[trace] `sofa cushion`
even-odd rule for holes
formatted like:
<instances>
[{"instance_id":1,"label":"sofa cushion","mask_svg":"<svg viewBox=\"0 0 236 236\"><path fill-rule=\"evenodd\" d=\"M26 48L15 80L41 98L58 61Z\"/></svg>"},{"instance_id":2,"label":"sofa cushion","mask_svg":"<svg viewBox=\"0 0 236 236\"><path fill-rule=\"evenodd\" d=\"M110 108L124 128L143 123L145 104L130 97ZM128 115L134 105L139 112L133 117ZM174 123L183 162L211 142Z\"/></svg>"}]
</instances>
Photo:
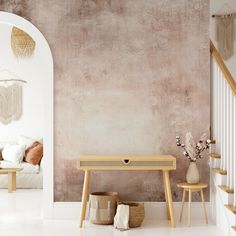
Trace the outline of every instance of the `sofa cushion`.
<instances>
[{"instance_id":1,"label":"sofa cushion","mask_svg":"<svg viewBox=\"0 0 236 236\"><path fill-rule=\"evenodd\" d=\"M26 146L22 145L14 144L16 145L6 144L3 149L2 154L2 156L3 160L15 163L16 164L20 164L22 162L25 152L25 147Z\"/></svg>"},{"instance_id":2,"label":"sofa cushion","mask_svg":"<svg viewBox=\"0 0 236 236\"><path fill-rule=\"evenodd\" d=\"M19 164L16 164L12 162L4 161L5 160L1 161L0 162L0 167L3 168L22 168L24 169L16 174L38 174L40 171L39 165L33 165L29 163L25 162L24 161Z\"/></svg>"},{"instance_id":3,"label":"sofa cushion","mask_svg":"<svg viewBox=\"0 0 236 236\"><path fill-rule=\"evenodd\" d=\"M19 135L18 142L19 144L27 146L26 147L27 150L33 143L37 141L38 142L42 143L42 139L40 138L33 138L21 135L20 137Z\"/></svg>"},{"instance_id":4,"label":"sofa cushion","mask_svg":"<svg viewBox=\"0 0 236 236\"><path fill-rule=\"evenodd\" d=\"M40 143L36 141L36 142L33 143L26 151L24 161L34 165L36 165L40 164L40 162L43 156L43 144Z\"/></svg>"},{"instance_id":5,"label":"sofa cushion","mask_svg":"<svg viewBox=\"0 0 236 236\"><path fill-rule=\"evenodd\" d=\"M22 169L23 167L22 173L26 173L31 174L29 173L34 174L38 174L40 172L40 168L39 165L33 165L29 163L23 161L20 166Z\"/></svg>"}]
</instances>

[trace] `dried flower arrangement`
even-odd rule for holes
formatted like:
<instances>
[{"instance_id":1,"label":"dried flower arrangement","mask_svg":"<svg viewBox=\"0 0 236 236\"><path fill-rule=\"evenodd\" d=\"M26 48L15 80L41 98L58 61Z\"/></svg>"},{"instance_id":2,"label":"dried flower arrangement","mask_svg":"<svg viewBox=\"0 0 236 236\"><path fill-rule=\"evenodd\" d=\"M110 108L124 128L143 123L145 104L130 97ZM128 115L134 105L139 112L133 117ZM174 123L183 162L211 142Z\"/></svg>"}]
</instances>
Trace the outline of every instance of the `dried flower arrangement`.
<instances>
[{"instance_id":1,"label":"dried flower arrangement","mask_svg":"<svg viewBox=\"0 0 236 236\"><path fill-rule=\"evenodd\" d=\"M200 138L198 142L196 144L191 133L189 131L186 135L185 140L185 144L180 142L182 141L181 140L179 136L176 136L176 145L182 147L184 151L183 153L185 157L187 157L190 161L191 162L196 162L197 159L201 159L203 156L202 157L202 152L207 149L209 149L211 142L212 141L206 138L207 136L205 132Z\"/></svg>"}]
</instances>

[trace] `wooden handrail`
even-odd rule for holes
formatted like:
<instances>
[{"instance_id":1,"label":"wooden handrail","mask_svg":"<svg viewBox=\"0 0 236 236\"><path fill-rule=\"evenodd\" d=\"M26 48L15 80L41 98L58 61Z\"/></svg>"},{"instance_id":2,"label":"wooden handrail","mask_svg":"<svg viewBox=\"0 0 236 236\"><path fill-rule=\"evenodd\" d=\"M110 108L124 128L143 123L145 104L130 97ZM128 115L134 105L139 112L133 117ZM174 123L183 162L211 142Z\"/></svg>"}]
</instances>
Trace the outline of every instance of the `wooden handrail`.
<instances>
[{"instance_id":1,"label":"wooden handrail","mask_svg":"<svg viewBox=\"0 0 236 236\"><path fill-rule=\"evenodd\" d=\"M235 96L236 96L236 83L234 79L226 66L222 58L217 50L211 40L210 41L210 50L211 54L214 58L221 69L223 74L224 74L224 76L232 90Z\"/></svg>"}]
</instances>

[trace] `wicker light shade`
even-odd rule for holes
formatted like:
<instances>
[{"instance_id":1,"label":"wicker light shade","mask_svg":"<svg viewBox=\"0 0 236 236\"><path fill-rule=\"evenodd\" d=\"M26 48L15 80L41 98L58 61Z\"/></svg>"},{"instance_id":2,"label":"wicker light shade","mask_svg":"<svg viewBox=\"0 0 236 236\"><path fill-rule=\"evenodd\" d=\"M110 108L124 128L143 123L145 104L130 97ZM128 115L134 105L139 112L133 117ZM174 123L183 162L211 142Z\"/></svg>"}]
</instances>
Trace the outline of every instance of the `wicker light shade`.
<instances>
[{"instance_id":1,"label":"wicker light shade","mask_svg":"<svg viewBox=\"0 0 236 236\"><path fill-rule=\"evenodd\" d=\"M35 42L31 36L26 33L22 30L16 27L14 27L12 28L11 37L11 47L14 54L17 58L25 58L30 57L33 55L35 48L36 43Z\"/></svg>"}]
</instances>

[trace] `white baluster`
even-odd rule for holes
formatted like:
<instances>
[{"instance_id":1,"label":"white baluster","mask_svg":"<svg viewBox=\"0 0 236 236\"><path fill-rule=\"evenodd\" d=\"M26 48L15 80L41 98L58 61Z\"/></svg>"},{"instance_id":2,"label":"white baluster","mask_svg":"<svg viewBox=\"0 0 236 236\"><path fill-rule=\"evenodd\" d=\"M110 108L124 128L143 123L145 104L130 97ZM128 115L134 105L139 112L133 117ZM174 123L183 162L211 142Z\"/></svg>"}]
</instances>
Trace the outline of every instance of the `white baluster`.
<instances>
[{"instance_id":1,"label":"white baluster","mask_svg":"<svg viewBox=\"0 0 236 236\"><path fill-rule=\"evenodd\" d=\"M224 138L225 136L224 141L224 148L225 164L225 169L226 171L228 167L228 163L227 148L227 122L228 124L227 117L227 83L224 77L223 76L224 82L224 106L223 104L224 108Z\"/></svg>"},{"instance_id":2,"label":"white baluster","mask_svg":"<svg viewBox=\"0 0 236 236\"><path fill-rule=\"evenodd\" d=\"M236 97L234 93L233 98L233 125L234 123L233 128L233 152L234 166L233 164L234 168L234 172L233 170L234 176L234 205L236 208Z\"/></svg>"},{"instance_id":3,"label":"white baluster","mask_svg":"<svg viewBox=\"0 0 236 236\"><path fill-rule=\"evenodd\" d=\"M226 161L227 177L227 186L229 187L231 184L231 175L230 166L231 162L230 153L230 144L229 146L230 140L230 105L230 88L227 82L225 82L226 86L226 94L225 96L226 100L225 105L226 109L225 116L226 116L225 125L226 128L225 129L226 138L225 143L225 152L227 163Z\"/></svg>"},{"instance_id":4,"label":"white baluster","mask_svg":"<svg viewBox=\"0 0 236 236\"><path fill-rule=\"evenodd\" d=\"M223 153L223 149L222 145L223 141L223 85L222 74L219 68L218 66L218 68L219 74L218 74L220 82L219 83L219 117L219 143L221 158L221 163L220 168L223 169L224 169L224 164Z\"/></svg>"},{"instance_id":5,"label":"white baluster","mask_svg":"<svg viewBox=\"0 0 236 236\"><path fill-rule=\"evenodd\" d=\"M222 120L221 121L222 107L221 105L222 101L222 90L221 92L222 86L222 79L221 81L219 66L218 69L219 73L217 74L218 80L218 116L217 114L218 120L218 151L217 151L220 155L221 153L221 143L222 135L222 131L221 126L222 128L222 122L221 124ZM223 166L223 162L221 158L221 165L220 167L222 170Z\"/></svg>"},{"instance_id":6,"label":"white baluster","mask_svg":"<svg viewBox=\"0 0 236 236\"><path fill-rule=\"evenodd\" d=\"M226 166L225 149L225 83L222 72L220 73L221 85L222 85L221 90L221 94L222 98L221 103L221 149L222 159L221 157L223 164L222 169L225 170L226 170Z\"/></svg>"},{"instance_id":7,"label":"white baluster","mask_svg":"<svg viewBox=\"0 0 236 236\"><path fill-rule=\"evenodd\" d=\"M210 85L211 91L210 103L212 104L210 108L210 119L211 129L211 138L215 138L215 135L216 125L214 121L215 115L215 107L216 103L215 98L215 91L216 85L214 79L215 63L212 57L211 58L211 72L213 72L210 76L210 81L211 87ZM213 158L209 158L209 164L211 168L214 168L214 162ZM212 144L209 149L209 153L212 153Z\"/></svg>"},{"instance_id":8,"label":"white baluster","mask_svg":"<svg viewBox=\"0 0 236 236\"><path fill-rule=\"evenodd\" d=\"M215 64L214 59L213 61L211 57L211 70L213 73L211 75L211 132L212 138L215 138L216 125L214 121L215 117L215 110L216 102L215 98L216 98L215 94L216 86L214 73L215 69Z\"/></svg>"},{"instance_id":9,"label":"white baluster","mask_svg":"<svg viewBox=\"0 0 236 236\"><path fill-rule=\"evenodd\" d=\"M218 93L217 101L218 99L217 104L217 108L218 106L217 113L218 120L217 121L218 125L216 126L218 126L217 130L218 128L217 144L217 152L220 153L221 153L221 144L220 140L221 134L221 118L220 120L221 114L221 87L220 72L218 64L217 67L217 76L218 88L217 95ZM221 158L221 162L220 166L221 170L223 166L223 162Z\"/></svg>"},{"instance_id":10,"label":"white baluster","mask_svg":"<svg viewBox=\"0 0 236 236\"><path fill-rule=\"evenodd\" d=\"M229 126L230 138L229 147L230 165L230 186L229 186L232 190L234 187L234 169L233 171L234 165L234 152L233 139L234 141L233 133L234 125L233 121L234 115L234 110L233 103L234 95L230 88L229 91L229 113L230 119L229 124L230 128Z\"/></svg>"},{"instance_id":11,"label":"white baluster","mask_svg":"<svg viewBox=\"0 0 236 236\"><path fill-rule=\"evenodd\" d=\"M226 144L227 140L226 133L227 125L226 127L227 122L226 117L226 104L227 100L226 98L227 94L226 87L226 83L225 79L223 75L223 74L222 72L223 88L223 138L222 143L223 151L224 167L224 168L222 169L227 170L227 163L226 148Z\"/></svg>"},{"instance_id":12,"label":"white baluster","mask_svg":"<svg viewBox=\"0 0 236 236\"><path fill-rule=\"evenodd\" d=\"M218 82L217 69L217 65L215 61L216 60L213 60L214 64L213 62L214 68L213 77L212 79L214 91L213 92L213 101L214 103L213 110L214 108L213 113L212 121L214 125L214 136L213 136L217 141L218 135L218 121L217 117L218 107ZM215 147L215 152L216 152L218 148L216 147L218 146L216 142Z\"/></svg>"}]
</instances>

